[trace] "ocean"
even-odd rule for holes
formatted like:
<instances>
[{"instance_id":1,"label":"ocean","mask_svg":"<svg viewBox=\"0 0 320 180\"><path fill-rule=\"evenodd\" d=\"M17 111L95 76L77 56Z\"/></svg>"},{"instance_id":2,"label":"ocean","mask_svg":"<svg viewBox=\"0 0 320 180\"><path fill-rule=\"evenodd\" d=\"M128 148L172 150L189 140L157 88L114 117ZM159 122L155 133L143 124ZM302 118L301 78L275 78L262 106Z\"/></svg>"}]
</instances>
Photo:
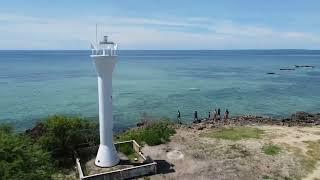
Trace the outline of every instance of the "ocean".
<instances>
[{"instance_id":1,"label":"ocean","mask_svg":"<svg viewBox=\"0 0 320 180\"><path fill-rule=\"evenodd\" d=\"M185 51L162 51L124 50L119 52L118 62L114 71L113 85L114 122L116 128L134 126L143 115L154 118L167 117L175 119L178 110L180 110L183 122L191 122L193 118L193 112L197 109L199 117L208 117L208 112L220 107L223 113L228 108L231 116L249 114L277 117L285 117L297 111L320 112L320 50L241 50ZM12 123L19 129L30 128L37 120L56 114L68 114L89 117L98 117L97 79L93 64L89 56L91 51L0 51L0 123ZM311 65L315 68L300 67L296 69L293 65ZM282 68L293 68L296 70L279 70Z\"/></svg>"}]
</instances>

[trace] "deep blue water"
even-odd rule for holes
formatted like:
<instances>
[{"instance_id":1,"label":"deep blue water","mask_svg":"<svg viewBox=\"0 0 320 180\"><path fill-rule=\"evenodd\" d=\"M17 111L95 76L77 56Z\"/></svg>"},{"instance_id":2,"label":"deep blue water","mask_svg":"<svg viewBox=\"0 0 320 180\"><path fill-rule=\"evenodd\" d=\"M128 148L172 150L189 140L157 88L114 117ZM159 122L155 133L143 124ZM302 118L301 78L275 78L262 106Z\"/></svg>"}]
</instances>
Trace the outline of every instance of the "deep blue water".
<instances>
[{"instance_id":1,"label":"deep blue water","mask_svg":"<svg viewBox=\"0 0 320 180\"><path fill-rule=\"evenodd\" d=\"M245 50L233 51L227 50L223 51L119 51L119 61L115 69L113 85L114 115L116 127L131 126L137 122L142 113L146 113L154 117L166 116L175 119L177 109L181 110L183 121L192 121L193 110L198 110L200 116L205 117L212 109L220 107L224 111L227 107L232 115L249 114L255 114L271 116L286 116L297 111L320 112L320 51L294 50ZM38 119L54 114L74 114L83 116L94 117L98 115L97 83L96 76L89 51L0 51L0 122L12 122L19 128L28 128ZM293 71L280 71L279 68L293 68L295 65L314 65L316 68L298 68ZM273 71L274 75L266 74ZM189 90L193 87L197 90Z\"/></svg>"}]
</instances>

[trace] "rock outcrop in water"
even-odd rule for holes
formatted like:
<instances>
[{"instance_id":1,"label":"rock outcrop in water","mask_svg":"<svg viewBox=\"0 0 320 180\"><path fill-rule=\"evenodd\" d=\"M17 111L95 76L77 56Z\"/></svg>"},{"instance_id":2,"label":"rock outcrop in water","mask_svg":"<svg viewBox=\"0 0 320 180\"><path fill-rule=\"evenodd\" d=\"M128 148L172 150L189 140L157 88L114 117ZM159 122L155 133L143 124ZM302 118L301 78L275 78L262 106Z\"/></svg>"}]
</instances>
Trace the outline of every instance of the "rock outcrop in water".
<instances>
[{"instance_id":1,"label":"rock outcrop in water","mask_svg":"<svg viewBox=\"0 0 320 180\"><path fill-rule=\"evenodd\" d=\"M305 67L310 68L314 68L316 66L310 65L295 65L296 68Z\"/></svg>"},{"instance_id":2,"label":"rock outcrop in water","mask_svg":"<svg viewBox=\"0 0 320 180\"><path fill-rule=\"evenodd\" d=\"M285 70L292 71L296 69L292 68L282 68L279 70L283 70L281 71Z\"/></svg>"}]
</instances>

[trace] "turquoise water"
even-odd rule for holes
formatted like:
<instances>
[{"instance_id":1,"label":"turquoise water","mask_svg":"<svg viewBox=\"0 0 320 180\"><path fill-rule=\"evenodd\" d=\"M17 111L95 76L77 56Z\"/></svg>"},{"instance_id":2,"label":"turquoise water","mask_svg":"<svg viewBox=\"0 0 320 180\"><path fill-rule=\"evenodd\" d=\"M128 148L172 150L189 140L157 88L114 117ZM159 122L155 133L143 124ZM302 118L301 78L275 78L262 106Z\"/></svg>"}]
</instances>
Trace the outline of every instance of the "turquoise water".
<instances>
[{"instance_id":1,"label":"turquoise water","mask_svg":"<svg viewBox=\"0 0 320 180\"><path fill-rule=\"evenodd\" d=\"M193 111L198 110L199 116L205 117L211 109L220 107L224 111L227 107L232 115L249 114L255 114L271 116L285 116L297 111L320 112L320 51L288 50L245 50L241 51L120 51L119 60L114 73L113 92L115 125L120 128L134 125L142 114L146 113L153 117L165 117L176 118L176 110L180 110L184 121L188 122L192 120ZM54 114L73 114L91 117L96 117L98 113L97 92L97 82L94 67L89 57L90 51L0 51L0 122L12 122L19 128L28 128L38 119ZM295 65L314 65L316 68L299 68L293 71L280 71L279 68L291 68ZM265 74L273 71L275 75Z\"/></svg>"}]
</instances>

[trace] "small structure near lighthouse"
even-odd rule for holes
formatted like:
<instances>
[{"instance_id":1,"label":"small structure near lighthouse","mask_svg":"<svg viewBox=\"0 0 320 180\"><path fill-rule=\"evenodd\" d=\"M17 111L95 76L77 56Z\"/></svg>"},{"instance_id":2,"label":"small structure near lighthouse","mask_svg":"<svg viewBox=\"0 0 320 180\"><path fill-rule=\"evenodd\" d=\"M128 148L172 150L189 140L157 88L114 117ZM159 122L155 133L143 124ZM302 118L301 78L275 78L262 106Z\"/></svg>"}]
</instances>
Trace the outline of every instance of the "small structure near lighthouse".
<instances>
[{"instance_id":1,"label":"small structure near lighthouse","mask_svg":"<svg viewBox=\"0 0 320 180\"><path fill-rule=\"evenodd\" d=\"M96 159L95 164L100 167L110 167L115 165L119 163L119 158L115 147L113 141L113 126L112 103L112 75L115 65L117 61L117 46L114 42L108 41L108 36L104 36L104 40L92 48L92 53L91 57L95 65L98 78L99 107L99 120L100 140L100 144Z\"/></svg>"}]
</instances>

